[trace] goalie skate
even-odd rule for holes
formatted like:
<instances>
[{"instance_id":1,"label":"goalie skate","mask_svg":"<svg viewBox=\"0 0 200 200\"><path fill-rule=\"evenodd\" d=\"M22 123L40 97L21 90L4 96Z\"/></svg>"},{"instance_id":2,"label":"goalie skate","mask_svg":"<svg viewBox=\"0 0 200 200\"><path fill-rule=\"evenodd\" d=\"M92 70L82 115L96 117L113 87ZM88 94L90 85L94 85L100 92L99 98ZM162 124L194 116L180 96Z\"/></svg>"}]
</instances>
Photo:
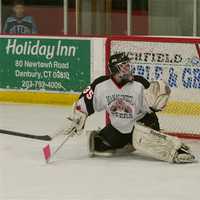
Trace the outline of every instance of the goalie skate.
<instances>
[{"instance_id":1,"label":"goalie skate","mask_svg":"<svg viewBox=\"0 0 200 200\"><path fill-rule=\"evenodd\" d=\"M183 145L179 148L181 149L178 149L174 156L173 162L176 163L191 163L195 161L195 156L191 154L190 149L189 147L184 144L181 144Z\"/></svg>"}]
</instances>

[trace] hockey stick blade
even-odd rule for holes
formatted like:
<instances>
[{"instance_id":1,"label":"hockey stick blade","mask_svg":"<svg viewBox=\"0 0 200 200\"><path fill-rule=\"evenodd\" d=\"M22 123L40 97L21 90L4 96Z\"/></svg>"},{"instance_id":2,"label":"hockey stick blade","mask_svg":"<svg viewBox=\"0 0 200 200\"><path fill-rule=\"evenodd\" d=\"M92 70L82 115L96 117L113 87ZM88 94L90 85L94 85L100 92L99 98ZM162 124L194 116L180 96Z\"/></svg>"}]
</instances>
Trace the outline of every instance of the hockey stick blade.
<instances>
[{"instance_id":1,"label":"hockey stick blade","mask_svg":"<svg viewBox=\"0 0 200 200\"><path fill-rule=\"evenodd\" d=\"M66 134L63 141L62 139L62 142L58 144L58 145L54 151L52 151L50 145L48 144L43 147L43 153L46 163L50 163L48 162L52 159L51 158L55 156L56 154L61 148L68 140L69 138L74 136L74 132L76 131L76 128L72 128L67 135Z\"/></svg>"},{"instance_id":2,"label":"hockey stick blade","mask_svg":"<svg viewBox=\"0 0 200 200\"><path fill-rule=\"evenodd\" d=\"M23 137L31 139L34 139L47 141L53 140L51 139L53 138L48 135L36 135L30 134L19 132L9 130L1 129L0 128L0 133L5 134L16 136Z\"/></svg>"},{"instance_id":3,"label":"hockey stick blade","mask_svg":"<svg viewBox=\"0 0 200 200\"><path fill-rule=\"evenodd\" d=\"M44 159L45 157L46 163L48 163L51 157L51 151L50 146L48 143L43 149Z\"/></svg>"}]
</instances>

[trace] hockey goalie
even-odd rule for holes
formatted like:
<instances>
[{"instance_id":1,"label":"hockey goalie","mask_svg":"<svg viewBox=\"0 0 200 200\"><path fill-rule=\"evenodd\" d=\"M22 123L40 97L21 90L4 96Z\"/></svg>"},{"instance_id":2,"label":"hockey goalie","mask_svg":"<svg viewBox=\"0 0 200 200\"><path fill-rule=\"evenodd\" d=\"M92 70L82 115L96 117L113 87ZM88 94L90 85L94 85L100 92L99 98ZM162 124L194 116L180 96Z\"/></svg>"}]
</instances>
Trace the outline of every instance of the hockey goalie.
<instances>
[{"instance_id":1,"label":"hockey goalie","mask_svg":"<svg viewBox=\"0 0 200 200\"><path fill-rule=\"evenodd\" d=\"M185 163L194 162L195 158L189 147L177 138L161 133L160 130L158 119L155 113L162 110L166 106L170 93L170 89L165 81L160 80L150 82L140 76L133 75L132 72L129 57L124 53L119 53L111 56L108 65L110 72L110 76L102 76L93 81L81 94L73 109L73 116L70 118L71 122L70 127L66 127L65 134L67 134L69 129L75 127L77 134L83 130L87 117L95 112L103 111L104 110L108 113L110 121L105 127L100 130L91 131L89 135L89 150L91 156L112 155L118 150L128 148L130 152L137 150L156 159L173 163Z\"/></svg>"}]
</instances>

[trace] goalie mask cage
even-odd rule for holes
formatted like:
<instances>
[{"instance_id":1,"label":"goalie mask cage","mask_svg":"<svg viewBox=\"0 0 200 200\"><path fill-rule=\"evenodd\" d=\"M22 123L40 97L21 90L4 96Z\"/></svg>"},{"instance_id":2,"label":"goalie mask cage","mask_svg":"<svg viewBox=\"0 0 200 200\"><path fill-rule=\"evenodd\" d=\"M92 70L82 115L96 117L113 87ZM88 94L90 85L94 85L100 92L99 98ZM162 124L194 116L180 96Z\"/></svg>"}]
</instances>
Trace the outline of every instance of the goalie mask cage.
<instances>
[{"instance_id":1,"label":"goalie mask cage","mask_svg":"<svg viewBox=\"0 0 200 200\"><path fill-rule=\"evenodd\" d=\"M183 138L200 139L200 61L200 38L182 38L138 36L124 36L118 37L108 37L106 44L106 62L107 64L110 56L118 52L126 52L131 59L131 64L134 74L143 76L150 81L163 79L166 80L170 87L172 92L167 107L161 112L157 113L159 118L160 126L165 133ZM108 73L108 69L106 67L106 73Z\"/></svg>"}]
</instances>

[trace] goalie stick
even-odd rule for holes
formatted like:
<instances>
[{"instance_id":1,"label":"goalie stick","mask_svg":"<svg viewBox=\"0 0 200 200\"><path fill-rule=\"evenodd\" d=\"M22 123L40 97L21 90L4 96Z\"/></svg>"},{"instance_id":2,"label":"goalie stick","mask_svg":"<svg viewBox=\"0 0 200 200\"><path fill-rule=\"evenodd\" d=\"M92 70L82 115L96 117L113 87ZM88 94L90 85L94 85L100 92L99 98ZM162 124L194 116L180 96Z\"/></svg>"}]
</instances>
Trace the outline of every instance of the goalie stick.
<instances>
[{"instance_id":1,"label":"goalie stick","mask_svg":"<svg viewBox=\"0 0 200 200\"><path fill-rule=\"evenodd\" d=\"M54 132L54 133L47 135L49 134L45 135L38 135L26 133L24 133L16 131L8 130L4 129L0 129L0 133L5 134L16 136L23 137L31 139L35 139L39 140L50 141L52 140L59 135L65 134L64 133L64 129L59 129Z\"/></svg>"},{"instance_id":2,"label":"goalie stick","mask_svg":"<svg viewBox=\"0 0 200 200\"><path fill-rule=\"evenodd\" d=\"M42 140L49 141L53 139L53 137L49 135L37 135L25 133L14 131L2 129L0 129L0 133L5 134L16 136L28 138L33 139Z\"/></svg>"},{"instance_id":3,"label":"goalie stick","mask_svg":"<svg viewBox=\"0 0 200 200\"><path fill-rule=\"evenodd\" d=\"M67 134L62 141L52 153L51 149L50 144L47 144L47 145L43 147L43 154L47 164L48 162L49 164L50 159L56 155L56 154L61 148L68 140L71 137L73 137L75 132L77 131L75 127L73 127Z\"/></svg>"}]
</instances>

